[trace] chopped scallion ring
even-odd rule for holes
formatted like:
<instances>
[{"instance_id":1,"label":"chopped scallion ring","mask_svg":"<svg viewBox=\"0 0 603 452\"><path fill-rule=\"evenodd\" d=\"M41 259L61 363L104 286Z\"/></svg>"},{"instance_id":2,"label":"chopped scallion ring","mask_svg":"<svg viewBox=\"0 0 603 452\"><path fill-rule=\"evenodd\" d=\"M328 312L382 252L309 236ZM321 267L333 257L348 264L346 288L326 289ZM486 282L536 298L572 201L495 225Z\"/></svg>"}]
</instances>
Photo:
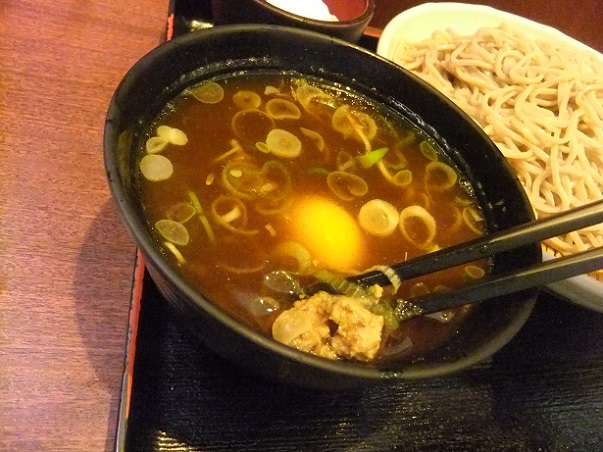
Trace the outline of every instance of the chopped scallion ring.
<instances>
[{"instance_id":1,"label":"chopped scallion ring","mask_svg":"<svg viewBox=\"0 0 603 452\"><path fill-rule=\"evenodd\" d=\"M175 245L184 246L188 244L190 239L188 231L185 226L178 222L173 220L167 219L158 220L155 224L155 227L160 234L167 240Z\"/></svg>"},{"instance_id":2,"label":"chopped scallion ring","mask_svg":"<svg viewBox=\"0 0 603 452\"><path fill-rule=\"evenodd\" d=\"M373 199L364 204L361 208L358 215L358 220L361 228L371 235L382 237L391 235L397 228L399 221L399 215L397 209L390 203L381 199Z\"/></svg>"},{"instance_id":3,"label":"chopped scallion ring","mask_svg":"<svg viewBox=\"0 0 603 452\"><path fill-rule=\"evenodd\" d=\"M215 104L220 102L224 97L224 89L217 83L213 81L207 81L201 85L196 87L192 89L192 93L194 97L198 100L203 103L210 104Z\"/></svg>"},{"instance_id":4,"label":"chopped scallion ring","mask_svg":"<svg viewBox=\"0 0 603 452\"><path fill-rule=\"evenodd\" d=\"M141 159L139 166L141 173L146 179L153 182L157 182L169 179L173 173L173 165L169 159L164 156L157 154L148 154Z\"/></svg>"},{"instance_id":5,"label":"chopped scallion ring","mask_svg":"<svg viewBox=\"0 0 603 452\"><path fill-rule=\"evenodd\" d=\"M154 154L162 151L167 146L168 142L167 138L157 136L153 136L147 140L145 147L148 154Z\"/></svg>"}]
</instances>

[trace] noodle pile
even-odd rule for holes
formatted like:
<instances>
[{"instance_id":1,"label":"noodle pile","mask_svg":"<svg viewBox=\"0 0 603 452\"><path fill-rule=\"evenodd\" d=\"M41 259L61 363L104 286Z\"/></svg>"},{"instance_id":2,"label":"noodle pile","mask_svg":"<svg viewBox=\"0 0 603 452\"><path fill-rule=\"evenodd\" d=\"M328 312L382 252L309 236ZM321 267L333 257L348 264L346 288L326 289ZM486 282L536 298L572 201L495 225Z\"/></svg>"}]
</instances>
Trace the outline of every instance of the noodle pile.
<instances>
[{"instance_id":1,"label":"noodle pile","mask_svg":"<svg viewBox=\"0 0 603 452\"><path fill-rule=\"evenodd\" d=\"M430 39L417 43L406 44L397 50L393 60L421 77L445 94L477 122L497 145L515 170L527 193L537 217L543 217L603 198L603 65L594 55L553 42L536 41L505 24L497 28L482 28L471 36L460 36L449 30L434 32ZM603 223L583 230L548 240L546 244L558 253L565 254L603 245Z\"/></svg>"}]
</instances>

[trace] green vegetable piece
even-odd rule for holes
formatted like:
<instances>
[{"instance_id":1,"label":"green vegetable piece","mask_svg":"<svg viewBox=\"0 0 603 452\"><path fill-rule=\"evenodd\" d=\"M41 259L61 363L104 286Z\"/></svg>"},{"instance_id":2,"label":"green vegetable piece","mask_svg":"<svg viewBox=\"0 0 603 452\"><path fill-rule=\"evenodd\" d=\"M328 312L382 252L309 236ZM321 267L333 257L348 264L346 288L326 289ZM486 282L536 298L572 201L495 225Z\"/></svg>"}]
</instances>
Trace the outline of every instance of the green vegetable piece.
<instances>
[{"instance_id":1,"label":"green vegetable piece","mask_svg":"<svg viewBox=\"0 0 603 452\"><path fill-rule=\"evenodd\" d=\"M197 214L199 214L203 213L203 210L199 200L196 194L192 191L188 191L188 194L193 206L194 207Z\"/></svg>"},{"instance_id":2,"label":"green vegetable piece","mask_svg":"<svg viewBox=\"0 0 603 452\"><path fill-rule=\"evenodd\" d=\"M321 101L329 101L331 98L331 96L321 89L315 86L307 84L303 84L298 87L295 93L297 100L302 106L306 110L310 110L312 102Z\"/></svg>"},{"instance_id":3,"label":"green vegetable piece","mask_svg":"<svg viewBox=\"0 0 603 452\"><path fill-rule=\"evenodd\" d=\"M196 212L201 223L205 230L209 240L211 244L215 244L216 242L215 234L211 225L205 214L200 202L195 192L189 190L188 193L189 197Z\"/></svg>"},{"instance_id":4,"label":"green vegetable piece","mask_svg":"<svg viewBox=\"0 0 603 452\"><path fill-rule=\"evenodd\" d=\"M381 237L385 237L391 235L396 229L399 222L399 214L395 207L388 202L381 199L373 199L364 204L361 208L358 215L358 221L361 228L371 235Z\"/></svg>"},{"instance_id":5,"label":"green vegetable piece","mask_svg":"<svg viewBox=\"0 0 603 452\"><path fill-rule=\"evenodd\" d=\"M356 198L366 195L368 191L368 184L364 179L357 175L340 171L332 171L327 177L327 184L333 193L341 199L347 201L351 201Z\"/></svg>"},{"instance_id":6,"label":"green vegetable piece","mask_svg":"<svg viewBox=\"0 0 603 452\"><path fill-rule=\"evenodd\" d=\"M203 103L210 104L215 104L220 102L224 97L224 91L222 87L217 83L213 81L207 81L201 85L196 87L192 89L192 93L194 97L198 100Z\"/></svg>"},{"instance_id":7,"label":"green vegetable piece","mask_svg":"<svg viewBox=\"0 0 603 452\"><path fill-rule=\"evenodd\" d=\"M271 153L270 152L270 150L265 142L260 142L262 141L255 143L255 148L261 152L267 154Z\"/></svg>"},{"instance_id":8,"label":"green vegetable piece","mask_svg":"<svg viewBox=\"0 0 603 452\"><path fill-rule=\"evenodd\" d=\"M407 169L402 169L404 170L399 171L394 175L393 180L393 184L397 186L403 187L407 186L412 182L413 176L411 171Z\"/></svg>"},{"instance_id":9,"label":"green vegetable piece","mask_svg":"<svg viewBox=\"0 0 603 452\"><path fill-rule=\"evenodd\" d=\"M299 119L301 116L301 112L297 106L292 102L285 99L272 99L267 102L266 107L266 111L268 115L275 119Z\"/></svg>"},{"instance_id":10,"label":"green vegetable piece","mask_svg":"<svg viewBox=\"0 0 603 452\"><path fill-rule=\"evenodd\" d=\"M367 169L382 160L387 153L389 149L384 147L367 153L360 156L356 157L356 159L360 164L363 168Z\"/></svg>"},{"instance_id":11,"label":"green vegetable piece","mask_svg":"<svg viewBox=\"0 0 603 452\"><path fill-rule=\"evenodd\" d=\"M433 161L437 161L438 159L438 154L432 144L427 141L422 141L419 145L420 150L424 157L425 157L429 160Z\"/></svg>"},{"instance_id":12,"label":"green vegetable piece","mask_svg":"<svg viewBox=\"0 0 603 452\"><path fill-rule=\"evenodd\" d=\"M168 145L168 140L162 137L155 136L148 139L145 146L148 154L154 154L162 151Z\"/></svg>"},{"instance_id":13,"label":"green vegetable piece","mask_svg":"<svg viewBox=\"0 0 603 452\"><path fill-rule=\"evenodd\" d=\"M345 138L352 137L365 144L374 138L377 132L377 126L374 119L364 112L357 111L352 109L346 104L336 109L332 117L332 125L333 129L341 133Z\"/></svg>"},{"instance_id":14,"label":"green vegetable piece","mask_svg":"<svg viewBox=\"0 0 603 452\"><path fill-rule=\"evenodd\" d=\"M329 173L329 172L326 168L322 167L313 167L309 169L309 173L311 174L315 174L328 175Z\"/></svg>"},{"instance_id":15,"label":"green vegetable piece","mask_svg":"<svg viewBox=\"0 0 603 452\"><path fill-rule=\"evenodd\" d=\"M187 144L188 140L187 136L182 130L165 125L162 125L157 128L157 136L164 139L170 143L181 146Z\"/></svg>"},{"instance_id":16,"label":"green vegetable piece","mask_svg":"<svg viewBox=\"0 0 603 452\"><path fill-rule=\"evenodd\" d=\"M167 210L166 215L167 219L173 220L181 223L185 223L191 219L196 213L196 209L190 203L186 202L181 202L172 206Z\"/></svg>"},{"instance_id":17,"label":"green vegetable piece","mask_svg":"<svg viewBox=\"0 0 603 452\"><path fill-rule=\"evenodd\" d=\"M159 154L148 154L143 157L140 162L139 165L142 174L148 181L156 182L169 179L173 173L173 165L169 159Z\"/></svg>"},{"instance_id":18,"label":"green vegetable piece","mask_svg":"<svg viewBox=\"0 0 603 452\"><path fill-rule=\"evenodd\" d=\"M294 158L300 156L302 149L302 144L298 137L284 129L273 129L268 134L266 140L267 147L269 148L270 152L279 157L286 158Z\"/></svg>"},{"instance_id":19,"label":"green vegetable piece","mask_svg":"<svg viewBox=\"0 0 603 452\"><path fill-rule=\"evenodd\" d=\"M450 189L457 183L458 175L454 169L445 163L432 161L427 164L425 170L425 183L427 188L441 191Z\"/></svg>"},{"instance_id":20,"label":"green vegetable piece","mask_svg":"<svg viewBox=\"0 0 603 452\"><path fill-rule=\"evenodd\" d=\"M307 137L312 141L319 151L323 152L325 148L325 143L323 138L322 135L317 132L313 130L302 127L300 127L300 132Z\"/></svg>"},{"instance_id":21,"label":"green vegetable piece","mask_svg":"<svg viewBox=\"0 0 603 452\"><path fill-rule=\"evenodd\" d=\"M188 231L185 226L178 222L173 220L167 219L163 219L155 222L155 227L160 234L167 240L175 245L182 246L186 246L189 242L189 235Z\"/></svg>"},{"instance_id":22,"label":"green vegetable piece","mask_svg":"<svg viewBox=\"0 0 603 452\"><path fill-rule=\"evenodd\" d=\"M368 308L373 314L382 316L384 320L384 326L391 331L397 330L399 326L399 322L396 316L395 311L391 304L386 300L380 300L379 302Z\"/></svg>"},{"instance_id":23,"label":"green vegetable piece","mask_svg":"<svg viewBox=\"0 0 603 452\"><path fill-rule=\"evenodd\" d=\"M241 90L234 94L232 98L235 105L242 110L256 109L260 107L261 103L262 103L261 98L258 94L252 91L246 90Z\"/></svg>"}]
</instances>

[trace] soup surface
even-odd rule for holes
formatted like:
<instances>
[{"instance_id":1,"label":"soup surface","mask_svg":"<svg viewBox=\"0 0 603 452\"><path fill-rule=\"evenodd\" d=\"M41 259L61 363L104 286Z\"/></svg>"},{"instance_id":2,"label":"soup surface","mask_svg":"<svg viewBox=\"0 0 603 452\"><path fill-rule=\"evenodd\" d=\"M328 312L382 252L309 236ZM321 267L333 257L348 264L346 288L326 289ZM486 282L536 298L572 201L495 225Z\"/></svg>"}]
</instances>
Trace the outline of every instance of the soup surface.
<instances>
[{"instance_id":1,"label":"soup surface","mask_svg":"<svg viewBox=\"0 0 603 452\"><path fill-rule=\"evenodd\" d=\"M407 298L449 288L484 275L484 263L475 263L406 282L392 278L393 286L365 288L348 297L317 296L300 300L294 296L299 287L319 279L340 282L345 277L375 268L389 274L387 266L431 251L474 238L483 233L483 217L458 172L433 141L393 112L374 106L368 99L343 87L295 74L257 73L219 78L189 88L167 105L149 129L141 145L139 187L149 225L166 255L178 266L185 278L211 301L258 330L292 346L327 358L364 360L417 357L451 338L469 313L468 307L398 324L393 297ZM353 351L349 341L362 340L360 331L372 336L371 350ZM321 321L320 332L312 326Z\"/></svg>"}]
</instances>

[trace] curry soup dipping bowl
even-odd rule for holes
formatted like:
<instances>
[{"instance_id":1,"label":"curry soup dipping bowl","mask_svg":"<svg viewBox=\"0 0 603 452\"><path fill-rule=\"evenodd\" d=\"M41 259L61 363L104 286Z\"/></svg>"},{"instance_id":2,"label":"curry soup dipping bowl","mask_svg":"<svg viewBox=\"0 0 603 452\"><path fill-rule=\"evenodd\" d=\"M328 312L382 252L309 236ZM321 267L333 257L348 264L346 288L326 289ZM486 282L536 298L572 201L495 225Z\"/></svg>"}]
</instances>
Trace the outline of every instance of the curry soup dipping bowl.
<instances>
[{"instance_id":1,"label":"curry soup dipping bowl","mask_svg":"<svg viewBox=\"0 0 603 452\"><path fill-rule=\"evenodd\" d=\"M537 290L528 290L484 302L474 308L449 341L419 358L408 361L357 362L327 359L300 351L276 341L226 312L193 286L153 236L142 202L137 182L139 177L138 163L148 137L145 131L169 101L191 85L233 74L243 75L271 71L317 78L355 92L395 114L403 117L440 147L470 184L490 231L504 229L533 219L532 211L521 186L499 151L475 123L440 94L419 79L384 59L346 42L308 31L269 25L230 25L189 34L160 45L135 64L125 76L113 96L106 119L104 143L106 172L114 200L129 232L142 253L148 270L163 296L181 316L183 321L209 348L256 374L303 386L319 388L337 388L438 376L461 370L489 357L510 341L526 321L532 310ZM536 244L494 256L487 266L492 274L506 273L541 260L540 248ZM213 117L197 119L212 123Z\"/></svg>"}]
</instances>

